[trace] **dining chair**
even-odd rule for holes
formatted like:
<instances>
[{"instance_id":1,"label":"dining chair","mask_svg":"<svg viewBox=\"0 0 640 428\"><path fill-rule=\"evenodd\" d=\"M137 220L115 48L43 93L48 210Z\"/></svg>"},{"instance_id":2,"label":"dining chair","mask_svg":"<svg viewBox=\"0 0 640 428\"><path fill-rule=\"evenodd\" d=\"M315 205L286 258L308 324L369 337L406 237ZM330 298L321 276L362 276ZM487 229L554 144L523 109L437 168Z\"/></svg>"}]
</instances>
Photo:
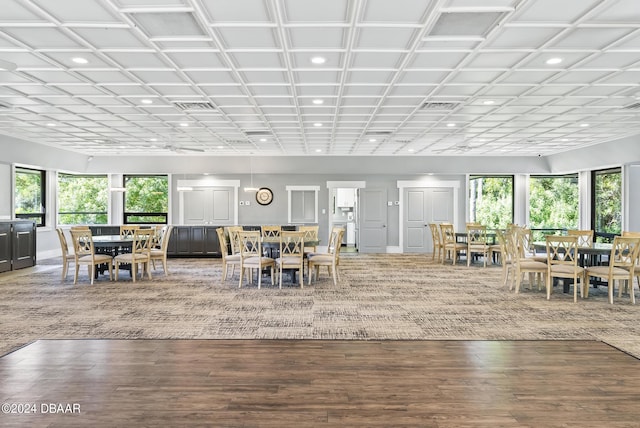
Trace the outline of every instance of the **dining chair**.
<instances>
[{"instance_id":1,"label":"dining chair","mask_svg":"<svg viewBox=\"0 0 640 428\"><path fill-rule=\"evenodd\" d=\"M314 268L316 281L318 280L321 266L326 266L329 274L332 278L335 287L340 279L339 274L339 266L340 250L342 243L342 239L345 232L343 228L333 228L329 240L327 251L327 253L313 253L308 255L308 266L309 270L308 277L308 284L311 284Z\"/></svg>"},{"instance_id":2,"label":"dining chair","mask_svg":"<svg viewBox=\"0 0 640 428\"><path fill-rule=\"evenodd\" d=\"M541 282L539 277L546 277L548 268L546 262L546 255L544 262L527 256L527 252L529 251L530 231L524 228L518 228L514 230L514 239L512 243L512 247L511 251L513 255L513 260L515 268L515 292L519 294L524 273L529 273L529 283L532 288L534 284L534 278L539 290Z\"/></svg>"},{"instance_id":3,"label":"dining chair","mask_svg":"<svg viewBox=\"0 0 640 428\"><path fill-rule=\"evenodd\" d=\"M238 233L240 245L240 251L241 259L240 272L239 287L242 287L245 271L249 271L250 278L253 279L253 270L256 269L258 277L258 289L261 289L262 270L266 268L270 268L272 286L275 284L274 272L275 266L275 261L273 258L264 256L262 252L262 237L260 231L243 231Z\"/></svg>"},{"instance_id":4,"label":"dining chair","mask_svg":"<svg viewBox=\"0 0 640 428\"><path fill-rule=\"evenodd\" d=\"M223 281L227 279L228 268L231 267L231 277L233 277L236 265L239 266L241 265L241 257L240 253L233 254L229 254L229 243L226 236L224 228L221 227L216 229L218 237L220 247L222 262L223 277L222 278Z\"/></svg>"},{"instance_id":5,"label":"dining chair","mask_svg":"<svg viewBox=\"0 0 640 428\"><path fill-rule=\"evenodd\" d=\"M613 305L613 297L615 282L617 280L623 280L628 281L628 290L632 303L635 304L635 299L633 287L633 281L635 274L635 270L637 266L638 254L640 250L640 238L629 236L616 236L613 242L608 266L591 266L586 268L585 276L587 280L591 277L606 278L608 285L608 293L609 303ZM622 287L619 288L618 298L622 296ZM585 294L588 298L588 287Z\"/></svg>"},{"instance_id":6,"label":"dining chair","mask_svg":"<svg viewBox=\"0 0 640 428\"><path fill-rule=\"evenodd\" d=\"M525 257L535 261L546 263L547 258L545 254L537 254L536 250L533 244L534 240L533 231L529 228L517 226L516 228L521 238L522 238L520 250L523 257Z\"/></svg>"},{"instance_id":7,"label":"dining chair","mask_svg":"<svg viewBox=\"0 0 640 428\"><path fill-rule=\"evenodd\" d=\"M467 248L466 252L467 264L469 268L473 254L482 254L484 267L486 268L487 259L489 255L489 246L487 240L486 226L475 224L467 224L466 228L467 236Z\"/></svg>"},{"instance_id":8,"label":"dining chair","mask_svg":"<svg viewBox=\"0 0 640 428\"><path fill-rule=\"evenodd\" d=\"M449 223L440 223L440 227L442 240L443 255L442 260L442 264L444 264L447 257L451 258L454 266L457 262L457 258L458 252L467 252L467 244L465 243L457 242L455 233L453 225Z\"/></svg>"},{"instance_id":9,"label":"dining chair","mask_svg":"<svg viewBox=\"0 0 640 428\"><path fill-rule=\"evenodd\" d=\"M262 225L261 228L261 233L263 238L272 239L276 239L280 237L281 231L281 226L279 225Z\"/></svg>"},{"instance_id":10,"label":"dining chair","mask_svg":"<svg viewBox=\"0 0 640 428\"><path fill-rule=\"evenodd\" d=\"M506 286L510 278L514 278L513 268L514 268L512 252L508 250L511 245L512 247L513 234L505 230L496 230L496 239L500 248L501 255L499 260L502 268L502 277L501 277L503 286ZM512 289L513 285L509 288Z\"/></svg>"},{"instance_id":11,"label":"dining chair","mask_svg":"<svg viewBox=\"0 0 640 428\"><path fill-rule=\"evenodd\" d=\"M152 245L150 249L150 260L154 271L155 269L155 261L161 261L165 276L168 275L167 260L168 246L173 229L173 225L166 225L161 228L159 232L157 228L154 232L154 240L152 241Z\"/></svg>"},{"instance_id":12,"label":"dining chair","mask_svg":"<svg viewBox=\"0 0 640 428\"><path fill-rule=\"evenodd\" d=\"M241 232L244 230L242 226L226 226L225 229L226 233L225 234L228 239L228 244L230 247L231 254L240 254L239 232Z\"/></svg>"},{"instance_id":13,"label":"dining chair","mask_svg":"<svg viewBox=\"0 0 640 428\"><path fill-rule=\"evenodd\" d=\"M120 228L120 236L124 238L132 238L136 230L140 229L140 225L121 225Z\"/></svg>"},{"instance_id":14,"label":"dining chair","mask_svg":"<svg viewBox=\"0 0 640 428\"><path fill-rule=\"evenodd\" d=\"M593 245L594 239L594 230L567 230L567 236L576 236L578 239L577 245L580 247L589 247Z\"/></svg>"},{"instance_id":15,"label":"dining chair","mask_svg":"<svg viewBox=\"0 0 640 428\"><path fill-rule=\"evenodd\" d=\"M315 244L318 240L319 229L319 225L302 225L298 227L298 231L303 232L304 234L305 247L304 250L306 254L317 251L317 246ZM313 241L314 245L310 245L308 243Z\"/></svg>"},{"instance_id":16,"label":"dining chair","mask_svg":"<svg viewBox=\"0 0 640 428\"><path fill-rule=\"evenodd\" d=\"M70 250L64 232L61 228L56 228L61 248L62 256L62 276L61 280L64 281L67 276L69 267L71 262L75 260L74 252Z\"/></svg>"},{"instance_id":17,"label":"dining chair","mask_svg":"<svg viewBox=\"0 0 640 428\"><path fill-rule=\"evenodd\" d=\"M305 248L304 239L305 233L302 231L282 231L280 235L280 249L279 256L275 261L279 271L279 288L282 288L283 278L283 270L285 269L298 270L299 282L301 288L303 288L304 266L304 252ZM294 275L292 272L292 279Z\"/></svg>"},{"instance_id":18,"label":"dining chair","mask_svg":"<svg viewBox=\"0 0 640 428\"><path fill-rule=\"evenodd\" d=\"M545 240L546 240L547 270L546 282L547 300L549 300L552 290L553 278L572 279L574 286L574 302L577 302L577 292L579 287L581 298L584 298L585 288L588 287L585 276L585 269L578 265L579 256L578 251L579 238L577 235L569 236L546 235Z\"/></svg>"},{"instance_id":19,"label":"dining chair","mask_svg":"<svg viewBox=\"0 0 640 428\"><path fill-rule=\"evenodd\" d=\"M141 279L144 278L145 271L149 279L152 279L151 268L150 251L153 240L154 229L138 229L134 231L132 238L132 249L130 253L125 253L119 254L114 258L115 270L115 280L118 281L119 277L119 271L120 265L127 264L131 265L131 273L132 281L135 282L138 270L138 265L142 264Z\"/></svg>"},{"instance_id":20,"label":"dining chair","mask_svg":"<svg viewBox=\"0 0 640 428\"><path fill-rule=\"evenodd\" d=\"M436 223L429 223L429 226L431 234L433 246L432 251L432 261L435 260L440 263L442 256L442 241L440 233L439 225ZM436 259L437 256L437 261Z\"/></svg>"},{"instance_id":21,"label":"dining chair","mask_svg":"<svg viewBox=\"0 0 640 428\"><path fill-rule=\"evenodd\" d=\"M108 267L110 280L114 279L112 276L113 258L107 254L96 254L91 230L87 229L70 230L74 249L75 272L74 279L74 284L77 284L79 269L80 265L87 265L90 278L90 282L93 286L97 266L105 263Z\"/></svg>"}]
</instances>

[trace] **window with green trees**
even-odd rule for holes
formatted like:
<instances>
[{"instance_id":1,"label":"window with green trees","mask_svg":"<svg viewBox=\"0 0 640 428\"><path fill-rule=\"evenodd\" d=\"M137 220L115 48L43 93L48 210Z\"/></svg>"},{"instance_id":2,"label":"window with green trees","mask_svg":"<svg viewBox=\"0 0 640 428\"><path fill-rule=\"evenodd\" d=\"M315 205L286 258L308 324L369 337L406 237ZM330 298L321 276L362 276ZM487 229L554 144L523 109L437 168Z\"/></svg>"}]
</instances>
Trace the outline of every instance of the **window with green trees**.
<instances>
[{"instance_id":1,"label":"window with green trees","mask_svg":"<svg viewBox=\"0 0 640 428\"><path fill-rule=\"evenodd\" d=\"M508 224L513 222L513 176L470 176L469 183L469 219L473 222L478 222L492 229L505 228Z\"/></svg>"},{"instance_id":2,"label":"window with green trees","mask_svg":"<svg viewBox=\"0 0 640 428\"><path fill-rule=\"evenodd\" d=\"M77 224L108 224L108 199L109 195L108 184L108 177L105 175L78 175L58 173L58 224L64 225Z\"/></svg>"},{"instance_id":3,"label":"window with green trees","mask_svg":"<svg viewBox=\"0 0 640 428\"><path fill-rule=\"evenodd\" d=\"M15 199L14 203L15 209L15 217L19 219L26 219L35 221L37 226L44 226L46 215L46 172L42 170L31 169L19 167L15 167Z\"/></svg>"},{"instance_id":4,"label":"window with green trees","mask_svg":"<svg viewBox=\"0 0 640 428\"><path fill-rule=\"evenodd\" d=\"M594 232L602 234L620 234L622 229L621 219L622 215L622 176L620 167L615 169L601 170L592 172L592 227Z\"/></svg>"},{"instance_id":5,"label":"window with green trees","mask_svg":"<svg viewBox=\"0 0 640 428\"><path fill-rule=\"evenodd\" d=\"M579 225L579 197L578 174L570 174L559 176L531 176L529 190L529 221L531 229L577 229Z\"/></svg>"},{"instance_id":6,"label":"window with green trees","mask_svg":"<svg viewBox=\"0 0 640 428\"><path fill-rule=\"evenodd\" d=\"M125 197L124 224L167 224L168 200L168 177L164 175L124 175Z\"/></svg>"}]
</instances>

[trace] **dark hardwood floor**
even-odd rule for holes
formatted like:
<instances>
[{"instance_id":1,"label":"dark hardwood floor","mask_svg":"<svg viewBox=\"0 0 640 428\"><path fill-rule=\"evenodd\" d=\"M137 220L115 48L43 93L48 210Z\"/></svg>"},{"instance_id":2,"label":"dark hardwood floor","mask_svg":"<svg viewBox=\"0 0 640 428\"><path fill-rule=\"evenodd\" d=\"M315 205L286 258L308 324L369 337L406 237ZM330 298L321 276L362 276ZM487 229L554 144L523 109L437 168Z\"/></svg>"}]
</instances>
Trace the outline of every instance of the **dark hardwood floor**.
<instances>
[{"instance_id":1,"label":"dark hardwood floor","mask_svg":"<svg viewBox=\"0 0 640 428\"><path fill-rule=\"evenodd\" d=\"M0 358L0 398L3 404L0 426L32 427L107 426L253 426L284 427L333 426L510 427L640 427L640 364L636 359L601 342L583 341L358 341L286 340L41 340Z\"/></svg>"}]
</instances>

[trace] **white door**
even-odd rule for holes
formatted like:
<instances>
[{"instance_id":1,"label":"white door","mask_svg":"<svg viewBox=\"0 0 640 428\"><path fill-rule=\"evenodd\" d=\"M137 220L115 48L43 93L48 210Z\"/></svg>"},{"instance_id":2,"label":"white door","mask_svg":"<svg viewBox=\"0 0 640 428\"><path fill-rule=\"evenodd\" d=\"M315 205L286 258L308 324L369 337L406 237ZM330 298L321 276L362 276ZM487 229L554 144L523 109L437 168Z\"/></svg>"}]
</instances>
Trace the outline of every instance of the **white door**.
<instances>
[{"instance_id":1,"label":"white door","mask_svg":"<svg viewBox=\"0 0 640 428\"><path fill-rule=\"evenodd\" d=\"M404 198L405 202L404 235L404 246L403 251L409 253L430 253L433 248L433 244L429 227L429 223L453 222L453 190L450 188L406 188Z\"/></svg>"},{"instance_id":2,"label":"white door","mask_svg":"<svg viewBox=\"0 0 640 428\"><path fill-rule=\"evenodd\" d=\"M204 224L226 225L233 224L234 215L233 208L233 190L225 188L205 188L184 192L182 198L184 218L183 223L186 225L193 224L206 225Z\"/></svg>"},{"instance_id":3,"label":"white door","mask_svg":"<svg viewBox=\"0 0 640 428\"><path fill-rule=\"evenodd\" d=\"M360 196L359 201L359 213L360 217L359 224L359 238L358 243L359 251L363 253L385 253L387 244L387 193L386 189L378 189L366 188L359 191Z\"/></svg>"}]
</instances>

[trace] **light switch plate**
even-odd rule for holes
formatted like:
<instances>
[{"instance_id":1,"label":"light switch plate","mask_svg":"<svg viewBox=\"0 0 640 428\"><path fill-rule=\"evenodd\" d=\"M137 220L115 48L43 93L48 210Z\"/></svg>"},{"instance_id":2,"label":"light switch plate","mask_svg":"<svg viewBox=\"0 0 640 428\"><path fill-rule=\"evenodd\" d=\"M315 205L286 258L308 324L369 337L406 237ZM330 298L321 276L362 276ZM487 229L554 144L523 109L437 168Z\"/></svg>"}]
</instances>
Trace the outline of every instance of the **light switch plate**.
<instances>
[{"instance_id":1,"label":"light switch plate","mask_svg":"<svg viewBox=\"0 0 640 428\"><path fill-rule=\"evenodd\" d=\"M239 205L242 206L244 206L244 201L240 200L242 201L239 201Z\"/></svg>"},{"instance_id":2,"label":"light switch plate","mask_svg":"<svg viewBox=\"0 0 640 428\"><path fill-rule=\"evenodd\" d=\"M250 201L248 200L246 201L245 202L245 206L249 206L250 205Z\"/></svg>"},{"instance_id":3,"label":"light switch plate","mask_svg":"<svg viewBox=\"0 0 640 428\"><path fill-rule=\"evenodd\" d=\"M393 206L393 202L392 201L388 201L388 206Z\"/></svg>"}]
</instances>

